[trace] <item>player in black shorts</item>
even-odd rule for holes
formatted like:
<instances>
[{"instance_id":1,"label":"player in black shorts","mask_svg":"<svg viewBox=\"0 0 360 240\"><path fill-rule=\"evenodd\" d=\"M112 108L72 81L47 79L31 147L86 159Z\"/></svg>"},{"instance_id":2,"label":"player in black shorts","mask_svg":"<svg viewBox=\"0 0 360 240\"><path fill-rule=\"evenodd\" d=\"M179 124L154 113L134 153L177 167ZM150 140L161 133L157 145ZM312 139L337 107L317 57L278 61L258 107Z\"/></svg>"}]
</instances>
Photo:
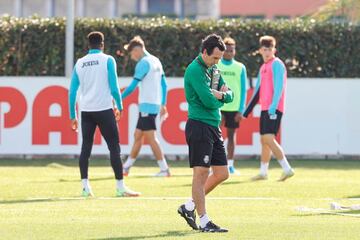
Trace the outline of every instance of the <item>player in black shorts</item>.
<instances>
[{"instance_id":1,"label":"player in black shorts","mask_svg":"<svg viewBox=\"0 0 360 240\"><path fill-rule=\"evenodd\" d=\"M236 137L235 135L236 131L240 126L240 122L242 118L242 116L239 112L235 111L221 111L222 120L221 125L226 127L227 135L227 161L228 165L229 173L235 175L240 175L240 172L235 169L234 164L234 157L235 147Z\"/></svg>"},{"instance_id":2,"label":"player in black shorts","mask_svg":"<svg viewBox=\"0 0 360 240\"><path fill-rule=\"evenodd\" d=\"M268 113L268 111L261 111L260 120L260 134L263 135L267 134L271 134L276 136L278 133L280 128L282 116L282 112L276 110L276 118L272 119L271 120L271 116Z\"/></svg>"},{"instance_id":3,"label":"player in black shorts","mask_svg":"<svg viewBox=\"0 0 360 240\"><path fill-rule=\"evenodd\" d=\"M263 58L264 62L260 69L257 84L252 98L244 114L244 118L249 114L257 103L260 102L261 107L260 126L261 144L262 148L261 153L261 158L260 173L251 179L255 181L260 180L266 180L268 177L268 169L272 154L276 157L283 170L283 173L279 179L279 181L284 181L294 175L294 171L288 162L283 149L275 138L280 128L281 119L285 109L285 103L287 75L286 68L283 62L275 56L276 50L276 41L274 37L270 36L264 36L260 38L260 47L259 51Z\"/></svg>"},{"instance_id":4,"label":"player in black shorts","mask_svg":"<svg viewBox=\"0 0 360 240\"><path fill-rule=\"evenodd\" d=\"M239 62L234 59L236 52L236 43L234 39L230 37L226 37L224 40L226 47L223 57L216 66L220 69L222 76L226 82L227 86L231 89L234 94L234 100L230 104L226 104L221 108L222 118L222 125L225 126L227 135L227 161L228 165L229 173L234 175L238 175L241 173L235 169L234 162L234 157L236 141L236 132L239 127L239 123L243 118L243 113L245 109L246 95L246 84L247 76L246 69L245 65Z\"/></svg>"},{"instance_id":5,"label":"player in black shorts","mask_svg":"<svg viewBox=\"0 0 360 240\"><path fill-rule=\"evenodd\" d=\"M185 130L186 140L189 147L189 163L191 168L196 166L200 166L208 168L211 166L227 166L227 161L222 134L220 128L205 123L197 120L189 119L187 122Z\"/></svg>"},{"instance_id":6,"label":"player in black shorts","mask_svg":"<svg viewBox=\"0 0 360 240\"><path fill-rule=\"evenodd\" d=\"M157 114L145 114L140 112L139 115L138 121L136 126L136 130L137 129L144 131L152 130L156 130L156 120Z\"/></svg>"},{"instance_id":7,"label":"player in black shorts","mask_svg":"<svg viewBox=\"0 0 360 240\"><path fill-rule=\"evenodd\" d=\"M185 93L188 104L188 119L185 132L187 142L189 149L189 162L190 166L193 170L192 193L192 198L184 204L179 207L178 212L194 230L199 228L196 223L195 208L200 217L200 230L204 232L227 232L227 230L220 227L213 223L209 218L206 212L205 205L205 195L209 193L229 176L223 138L219 127L221 119L220 109L224 104L233 101L233 93L226 85L215 65L221 58L225 49L225 45L220 36L213 34L205 38L202 45L202 53L197 57L193 61L187 68L185 72ZM210 166L212 170L212 174L208 175Z\"/></svg>"},{"instance_id":8,"label":"player in black shorts","mask_svg":"<svg viewBox=\"0 0 360 240\"><path fill-rule=\"evenodd\" d=\"M124 176L128 176L131 168L134 164L143 144L143 140L146 139L149 144L161 171L157 173L153 176L160 177L170 177L170 171L162 149L156 133L156 116L159 114L162 119L165 119L168 115L166 107L167 89L166 77L161 63L159 59L151 54L146 50L144 41L142 40L140 36L136 36L124 47L130 55L131 59L137 62L135 69L134 78L130 85L123 91L123 99L130 95L137 87L139 84L139 116L134 136L134 142L129 155L124 165L123 172Z\"/></svg>"}]
</instances>

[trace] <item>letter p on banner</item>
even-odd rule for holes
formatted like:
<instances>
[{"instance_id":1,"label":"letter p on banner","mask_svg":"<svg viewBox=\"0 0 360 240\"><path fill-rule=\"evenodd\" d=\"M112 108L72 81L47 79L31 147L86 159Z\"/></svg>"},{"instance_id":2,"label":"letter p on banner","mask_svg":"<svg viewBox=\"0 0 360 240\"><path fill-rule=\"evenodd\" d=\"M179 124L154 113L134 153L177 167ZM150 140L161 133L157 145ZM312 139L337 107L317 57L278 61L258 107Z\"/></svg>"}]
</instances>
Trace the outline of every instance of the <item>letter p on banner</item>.
<instances>
[{"instance_id":1,"label":"letter p on banner","mask_svg":"<svg viewBox=\"0 0 360 240\"><path fill-rule=\"evenodd\" d=\"M11 87L0 87L0 144L1 142L1 132L3 129L10 128L14 127L18 125L24 120L27 110L27 105L25 97L18 89Z\"/></svg>"}]
</instances>

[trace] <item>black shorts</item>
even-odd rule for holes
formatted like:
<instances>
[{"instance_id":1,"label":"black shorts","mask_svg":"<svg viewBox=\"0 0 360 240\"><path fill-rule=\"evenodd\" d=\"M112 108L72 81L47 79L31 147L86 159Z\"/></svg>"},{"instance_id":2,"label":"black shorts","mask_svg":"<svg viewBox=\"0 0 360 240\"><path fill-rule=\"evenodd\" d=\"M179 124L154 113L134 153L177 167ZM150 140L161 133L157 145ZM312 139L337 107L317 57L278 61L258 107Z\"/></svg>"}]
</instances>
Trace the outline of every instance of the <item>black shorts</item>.
<instances>
[{"instance_id":1,"label":"black shorts","mask_svg":"<svg viewBox=\"0 0 360 240\"><path fill-rule=\"evenodd\" d=\"M278 131L279 131L282 117L282 112L281 112L277 110L276 113L276 119L270 119L270 117L268 113L268 111L261 111L260 122L260 133L261 135L268 134L272 134L277 135Z\"/></svg>"},{"instance_id":2,"label":"black shorts","mask_svg":"<svg viewBox=\"0 0 360 240\"><path fill-rule=\"evenodd\" d=\"M143 131L154 130L156 130L156 118L157 114L153 114L141 113L140 111L136 128Z\"/></svg>"},{"instance_id":3,"label":"black shorts","mask_svg":"<svg viewBox=\"0 0 360 240\"><path fill-rule=\"evenodd\" d=\"M226 128L233 128L231 129L239 128L239 122L237 122L235 121L235 117L238 112L237 111L233 112L221 111L223 121Z\"/></svg>"},{"instance_id":4,"label":"black shorts","mask_svg":"<svg viewBox=\"0 0 360 240\"><path fill-rule=\"evenodd\" d=\"M189 149L189 163L191 168L197 166L205 167L216 166L227 166L227 161L223 138L220 128L211 126L205 123L196 120L188 119L185 130L186 139Z\"/></svg>"}]
</instances>

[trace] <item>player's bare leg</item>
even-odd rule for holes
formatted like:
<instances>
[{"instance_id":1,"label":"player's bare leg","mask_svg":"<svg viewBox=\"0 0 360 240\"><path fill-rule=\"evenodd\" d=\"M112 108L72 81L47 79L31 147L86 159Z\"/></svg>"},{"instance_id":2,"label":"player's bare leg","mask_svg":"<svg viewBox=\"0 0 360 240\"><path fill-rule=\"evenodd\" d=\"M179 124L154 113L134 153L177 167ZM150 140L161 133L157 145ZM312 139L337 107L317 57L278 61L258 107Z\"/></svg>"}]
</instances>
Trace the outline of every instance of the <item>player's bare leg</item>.
<instances>
[{"instance_id":1,"label":"player's bare leg","mask_svg":"<svg viewBox=\"0 0 360 240\"><path fill-rule=\"evenodd\" d=\"M214 188L227 179L228 179L229 175L229 173L227 167L228 166L211 166L212 170L212 174L210 174L205 184L205 194L207 194L211 192Z\"/></svg>"},{"instance_id":2,"label":"player's bare leg","mask_svg":"<svg viewBox=\"0 0 360 240\"><path fill-rule=\"evenodd\" d=\"M261 138L261 148L260 169L260 173L252 178L253 181L262 180L267 180L268 176L268 171L269 163L271 159L272 152L270 148L266 143L266 138L262 137L265 135L262 135Z\"/></svg>"},{"instance_id":3,"label":"player's bare leg","mask_svg":"<svg viewBox=\"0 0 360 240\"><path fill-rule=\"evenodd\" d=\"M208 174L208 168L204 167L194 167L193 170L192 192L192 198L195 204L198 215L201 216L205 214L206 213L205 202L205 185L207 181L209 175Z\"/></svg>"},{"instance_id":4,"label":"player's bare leg","mask_svg":"<svg viewBox=\"0 0 360 240\"><path fill-rule=\"evenodd\" d=\"M275 139L275 135L271 134L264 134L266 135L262 135L262 142L267 145L275 156L281 166L283 170L283 173L279 180L280 181L284 181L288 178L292 177L294 175L294 171L293 170L289 164L285 156L283 149Z\"/></svg>"},{"instance_id":5,"label":"player's bare leg","mask_svg":"<svg viewBox=\"0 0 360 240\"><path fill-rule=\"evenodd\" d=\"M156 131L154 130L150 130L148 131L144 131L144 135L150 146L160 168L160 172L155 175L155 176L162 177L169 177L170 175L169 167L168 166L164 155L162 150L160 146L160 143L156 135Z\"/></svg>"},{"instance_id":6,"label":"player's bare leg","mask_svg":"<svg viewBox=\"0 0 360 240\"><path fill-rule=\"evenodd\" d=\"M134 142L129 156L127 160L124 164L123 169L123 175L126 176L130 173L128 172L135 162L138 155L141 149L143 142L143 137L144 135L142 130L136 129L134 135Z\"/></svg>"},{"instance_id":7,"label":"player's bare leg","mask_svg":"<svg viewBox=\"0 0 360 240\"><path fill-rule=\"evenodd\" d=\"M239 175L241 174L237 171L236 170L234 166L234 154L236 138L235 137L235 133L236 129L234 128L226 128L227 130L227 139L228 137L227 146L227 154L229 173L232 174Z\"/></svg>"}]
</instances>

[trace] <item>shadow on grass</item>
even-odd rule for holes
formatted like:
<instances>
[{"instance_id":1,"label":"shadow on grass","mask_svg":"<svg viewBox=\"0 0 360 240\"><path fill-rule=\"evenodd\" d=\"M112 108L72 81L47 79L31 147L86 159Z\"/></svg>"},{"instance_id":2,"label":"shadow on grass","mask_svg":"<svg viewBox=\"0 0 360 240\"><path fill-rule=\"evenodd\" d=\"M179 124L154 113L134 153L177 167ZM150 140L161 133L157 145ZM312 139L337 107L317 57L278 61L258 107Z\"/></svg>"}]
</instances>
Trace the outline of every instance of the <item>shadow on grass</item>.
<instances>
[{"instance_id":1,"label":"shadow on grass","mask_svg":"<svg viewBox=\"0 0 360 240\"><path fill-rule=\"evenodd\" d=\"M293 216L300 217L307 217L324 215L333 216L347 217L351 217L360 218L360 210L345 210L341 211L327 210L322 211L324 212L318 211L320 212L315 212L301 213L293 215Z\"/></svg>"},{"instance_id":2,"label":"shadow on grass","mask_svg":"<svg viewBox=\"0 0 360 240\"><path fill-rule=\"evenodd\" d=\"M349 196L346 198L352 199L357 198L355 199L360 199L360 194L358 195Z\"/></svg>"},{"instance_id":3,"label":"shadow on grass","mask_svg":"<svg viewBox=\"0 0 360 240\"><path fill-rule=\"evenodd\" d=\"M355 214L359 215L358 217L360 217L360 216L360 210L352 210L344 212L350 214Z\"/></svg>"},{"instance_id":4,"label":"shadow on grass","mask_svg":"<svg viewBox=\"0 0 360 240\"><path fill-rule=\"evenodd\" d=\"M243 181L228 181L221 184L222 185L235 185L249 183L253 183L254 181L249 180L245 180Z\"/></svg>"},{"instance_id":5,"label":"shadow on grass","mask_svg":"<svg viewBox=\"0 0 360 240\"><path fill-rule=\"evenodd\" d=\"M0 200L0 205L16 204L23 203L32 203L51 202L55 202L72 201L87 200L91 200L90 198L88 199L81 197L70 197L66 198L48 198L30 199L25 199L7 200Z\"/></svg>"},{"instance_id":6,"label":"shadow on grass","mask_svg":"<svg viewBox=\"0 0 360 240\"><path fill-rule=\"evenodd\" d=\"M244 180L246 181L232 181L221 183L221 185L235 185L248 183L252 183L254 181L248 180ZM193 185L190 183L186 184L176 185L167 186L171 188L178 187L190 187Z\"/></svg>"},{"instance_id":7,"label":"shadow on grass","mask_svg":"<svg viewBox=\"0 0 360 240\"><path fill-rule=\"evenodd\" d=\"M70 182L68 183L77 182L81 181L78 179L67 179L61 178L61 179L49 181L32 181L29 183L46 183L65 182ZM129 175L131 176L126 177L126 179L130 178L131 179L165 179L162 177L156 177L152 175L142 175L138 174L140 175L133 175L135 176ZM98 181L113 180L115 179L114 176L110 176L108 177L90 178L91 182ZM193 175L191 174L174 174L170 177L182 178L183 177L190 177Z\"/></svg>"},{"instance_id":8,"label":"shadow on grass","mask_svg":"<svg viewBox=\"0 0 360 240\"><path fill-rule=\"evenodd\" d=\"M144 175L138 174L140 175L131 175L128 177L126 178L145 178L160 179L166 179L169 177L156 177L152 175ZM176 177L190 177L193 175L191 174L171 174L171 177L169 178Z\"/></svg>"},{"instance_id":9,"label":"shadow on grass","mask_svg":"<svg viewBox=\"0 0 360 240\"><path fill-rule=\"evenodd\" d=\"M314 169L331 170L356 170L360 169L360 161L356 160L330 159L318 159L314 160L308 159L302 159L300 160L290 160L291 165L296 169L298 168L309 169L316 170ZM0 159L0 167L47 167L57 169L68 167L78 167L78 161L77 157L72 159ZM236 165L239 165L239 169L244 168L252 168L257 169L259 164L259 159L247 159L237 161ZM95 158L90 160L90 166L97 167L110 167L110 160L105 157L103 158ZM156 161L151 159L141 159L136 161L135 166L140 168L145 167L152 167L157 168ZM189 168L187 159L180 161L168 161L170 168ZM271 168L281 168L274 160L271 163Z\"/></svg>"},{"instance_id":10,"label":"shadow on grass","mask_svg":"<svg viewBox=\"0 0 360 240\"><path fill-rule=\"evenodd\" d=\"M71 183L76 182L80 182L80 179L67 179L61 178L57 180L45 181L30 181L30 183L34 183L38 184L43 183L49 183L66 182L64 183L68 182ZM108 177L91 178L90 177L91 182L95 181L96 183L96 181L113 180L115 179L114 176L110 176Z\"/></svg>"},{"instance_id":11,"label":"shadow on grass","mask_svg":"<svg viewBox=\"0 0 360 240\"><path fill-rule=\"evenodd\" d=\"M79 167L78 158L74 158L72 159L0 159L0 167L47 167L55 169L59 169L69 167ZM103 157L105 158L95 158L89 160L89 167L111 167L109 158ZM152 167L157 168L158 166L155 160L149 159L140 159L136 161L134 167ZM188 167L188 161L182 160L184 161L168 161L170 167Z\"/></svg>"},{"instance_id":12,"label":"shadow on grass","mask_svg":"<svg viewBox=\"0 0 360 240\"><path fill-rule=\"evenodd\" d=\"M175 237L192 235L198 233L197 231L168 231L161 234L149 235L144 235L125 237L121 237L105 238L101 238L91 239L94 240L133 240L153 238L154 238Z\"/></svg>"}]
</instances>

